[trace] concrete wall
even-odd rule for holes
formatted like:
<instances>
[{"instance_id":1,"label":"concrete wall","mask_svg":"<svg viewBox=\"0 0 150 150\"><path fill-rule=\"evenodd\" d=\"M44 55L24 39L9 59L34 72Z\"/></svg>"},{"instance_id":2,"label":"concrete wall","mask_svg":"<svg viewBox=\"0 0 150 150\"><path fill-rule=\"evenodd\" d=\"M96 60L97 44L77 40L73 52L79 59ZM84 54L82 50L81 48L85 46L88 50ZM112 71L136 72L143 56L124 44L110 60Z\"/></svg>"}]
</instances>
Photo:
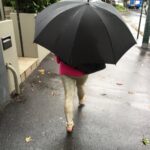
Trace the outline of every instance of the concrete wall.
<instances>
[{"instance_id":1,"label":"concrete wall","mask_svg":"<svg viewBox=\"0 0 150 150\"><path fill-rule=\"evenodd\" d=\"M2 0L0 0L0 19L4 20L4 17L3 6Z\"/></svg>"},{"instance_id":2,"label":"concrete wall","mask_svg":"<svg viewBox=\"0 0 150 150\"><path fill-rule=\"evenodd\" d=\"M50 52L50 51L39 45L38 46L38 56L39 64Z\"/></svg>"},{"instance_id":3,"label":"concrete wall","mask_svg":"<svg viewBox=\"0 0 150 150\"><path fill-rule=\"evenodd\" d=\"M22 31L22 35L23 41L24 51L25 57L32 57L37 58L38 56L37 44L35 44L33 43L35 30L35 18L36 14L33 14L21 13L20 16L21 27Z\"/></svg>"},{"instance_id":4,"label":"concrete wall","mask_svg":"<svg viewBox=\"0 0 150 150\"><path fill-rule=\"evenodd\" d=\"M50 52L46 49L38 45L33 43L34 38L35 26L35 18L36 14L20 13L20 21L22 34L23 44L24 51L25 57L29 57L38 58L40 63L49 53ZM18 56L20 57L22 56L20 42L19 33L18 28L17 17L16 13L11 13L10 15L13 21L14 26L15 34L17 49Z\"/></svg>"},{"instance_id":5,"label":"concrete wall","mask_svg":"<svg viewBox=\"0 0 150 150\"><path fill-rule=\"evenodd\" d=\"M7 63L11 63L14 68L15 68L18 75L19 81L20 84L20 78L19 71L18 60L16 48L15 36L14 33L13 22L10 20L4 20L6 21L1 21L0 24L0 36L1 38L10 35L12 40L12 47L8 49L5 51L3 51L4 62ZM11 72L9 70L7 71L8 77L9 87L9 91L10 93L15 89L13 76Z\"/></svg>"},{"instance_id":6,"label":"concrete wall","mask_svg":"<svg viewBox=\"0 0 150 150\"><path fill-rule=\"evenodd\" d=\"M16 43L17 53L18 57L22 57L21 47L20 42L20 40L18 28L17 18L15 13L11 13L10 16L13 21L14 30L15 34Z\"/></svg>"},{"instance_id":7,"label":"concrete wall","mask_svg":"<svg viewBox=\"0 0 150 150\"><path fill-rule=\"evenodd\" d=\"M19 14L20 20L21 28L23 44L24 54L25 57L30 57L37 58L38 56L38 50L37 45L33 43L34 38L35 26L35 18L36 14L21 13ZM18 56L22 56L20 44L19 35L17 19L17 17L16 13L11 13L10 16L13 21L14 25L15 34L17 47L18 55Z\"/></svg>"},{"instance_id":8,"label":"concrete wall","mask_svg":"<svg viewBox=\"0 0 150 150\"><path fill-rule=\"evenodd\" d=\"M5 19L6 18L10 19L10 13L14 11L14 8L12 7L4 6L5 15Z\"/></svg>"}]
</instances>

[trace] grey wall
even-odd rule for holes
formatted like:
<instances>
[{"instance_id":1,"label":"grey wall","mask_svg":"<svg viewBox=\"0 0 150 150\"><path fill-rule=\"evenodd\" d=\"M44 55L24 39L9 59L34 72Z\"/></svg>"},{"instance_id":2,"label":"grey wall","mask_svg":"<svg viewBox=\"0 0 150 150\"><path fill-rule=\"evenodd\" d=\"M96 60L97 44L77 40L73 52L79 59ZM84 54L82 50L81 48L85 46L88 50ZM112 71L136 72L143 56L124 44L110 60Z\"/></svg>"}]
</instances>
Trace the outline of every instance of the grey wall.
<instances>
[{"instance_id":1,"label":"grey wall","mask_svg":"<svg viewBox=\"0 0 150 150\"><path fill-rule=\"evenodd\" d=\"M7 75L6 68L4 64L4 61L2 52L1 43L0 46L0 109L1 109L3 105L3 108L5 104L7 104L10 99L9 98L9 91L8 86Z\"/></svg>"}]
</instances>

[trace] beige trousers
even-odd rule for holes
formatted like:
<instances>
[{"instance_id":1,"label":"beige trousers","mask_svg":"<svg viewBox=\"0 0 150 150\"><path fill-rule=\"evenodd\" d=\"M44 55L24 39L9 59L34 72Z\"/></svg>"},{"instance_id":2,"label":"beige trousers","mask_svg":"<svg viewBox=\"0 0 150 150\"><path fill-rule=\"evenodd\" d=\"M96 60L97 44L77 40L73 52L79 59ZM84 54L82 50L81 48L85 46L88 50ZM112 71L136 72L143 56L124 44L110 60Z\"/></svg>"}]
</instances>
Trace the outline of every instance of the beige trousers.
<instances>
[{"instance_id":1,"label":"beige trousers","mask_svg":"<svg viewBox=\"0 0 150 150\"><path fill-rule=\"evenodd\" d=\"M88 77L87 75L82 76L80 77L76 77L68 76L64 75L63 77L62 75L63 86L64 84L65 96L65 103L64 110L66 118L67 123L72 123L73 121L73 101L75 93L75 89L77 88L77 94L79 99L79 103L81 99L82 100L84 96L84 90L83 88L84 84L86 81Z\"/></svg>"}]
</instances>

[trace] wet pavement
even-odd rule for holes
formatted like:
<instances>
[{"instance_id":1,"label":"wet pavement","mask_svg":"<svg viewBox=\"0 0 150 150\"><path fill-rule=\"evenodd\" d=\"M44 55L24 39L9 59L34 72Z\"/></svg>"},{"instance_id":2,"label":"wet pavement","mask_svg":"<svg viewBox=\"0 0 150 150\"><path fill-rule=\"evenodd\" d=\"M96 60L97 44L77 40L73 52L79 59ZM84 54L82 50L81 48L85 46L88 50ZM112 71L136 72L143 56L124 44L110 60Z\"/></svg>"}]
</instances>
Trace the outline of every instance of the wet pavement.
<instances>
[{"instance_id":1,"label":"wet pavement","mask_svg":"<svg viewBox=\"0 0 150 150\"><path fill-rule=\"evenodd\" d=\"M149 81L150 73L150 51L142 50L136 46L135 46L124 55L117 65L108 65L105 70L90 75L85 87L86 95L86 106L82 109L78 109L78 99L75 95L74 104L75 127L72 135L67 135L65 128L65 120L63 108L64 106L64 92L61 80L57 73L57 66L52 56L52 55L47 56L40 65L21 86L22 93L20 96L13 98L13 102L6 107L0 118L0 150L150 150L150 145L144 145L141 139L146 138L150 139L150 79ZM136 31L131 29L133 34L135 35Z\"/></svg>"},{"instance_id":2,"label":"wet pavement","mask_svg":"<svg viewBox=\"0 0 150 150\"><path fill-rule=\"evenodd\" d=\"M142 45L143 38L145 25L146 17L144 13L142 16L140 30L139 35L137 40L137 37L139 24L140 14L140 10L128 10L127 12L123 13L121 13L121 15L123 19L132 33L135 39L136 39L137 45L139 47L143 46ZM150 44L150 40L149 38L149 42Z\"/></svg>"},{"instance_id":3,"label":"wet pavement","mask_svg":"<svg viewBox=\"0 0 150 150\"><path fill-rule=\"evenodd\" d=\"M130 26L132 26L137 32L139 28L139 25L140 17L141 13L140 10L129 10L128 13L126 13L122 14L122 15L126 22L129 22ZM146 15L144 14L142 14L141 22L140 27L140 33L143 37L145 25L146 19Z\"/></svg>"}]
</instances>

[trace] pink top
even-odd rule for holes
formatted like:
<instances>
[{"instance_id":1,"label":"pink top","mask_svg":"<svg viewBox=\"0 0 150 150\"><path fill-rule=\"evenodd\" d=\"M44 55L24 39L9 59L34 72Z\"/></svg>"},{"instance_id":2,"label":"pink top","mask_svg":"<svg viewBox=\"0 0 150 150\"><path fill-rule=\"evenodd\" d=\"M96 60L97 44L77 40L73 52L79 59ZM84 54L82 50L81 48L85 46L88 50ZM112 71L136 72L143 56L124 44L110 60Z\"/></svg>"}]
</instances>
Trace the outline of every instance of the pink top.
<instances>
[{"instance_id":1,"label":"pink top","mask_svg":"<svg viewBox=\"0 0 150 150\"><path fill-rule=\"evenodd\" d=\"M59 67L59 74L62 75L75 76L79 76L77 77L82 76L84 75L84 73L76 69L75 69L72 67L62 62L59 58L60 57L56 57L57 64L58 62L60 66Z\"/></svg>"}]
</instances>

